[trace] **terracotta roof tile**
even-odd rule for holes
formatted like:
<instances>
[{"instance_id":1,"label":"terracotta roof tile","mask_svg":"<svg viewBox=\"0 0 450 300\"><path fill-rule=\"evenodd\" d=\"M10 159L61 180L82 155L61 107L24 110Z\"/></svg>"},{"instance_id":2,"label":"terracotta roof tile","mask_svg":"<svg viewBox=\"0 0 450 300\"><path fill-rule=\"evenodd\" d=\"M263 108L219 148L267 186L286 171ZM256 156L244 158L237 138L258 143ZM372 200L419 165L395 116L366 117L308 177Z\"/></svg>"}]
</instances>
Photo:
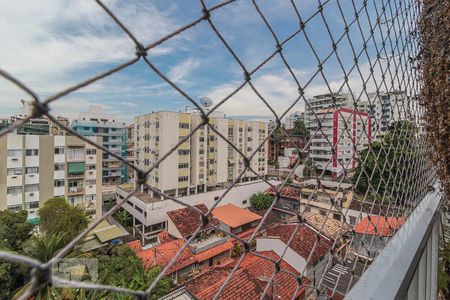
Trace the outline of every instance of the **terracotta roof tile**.
<instances>
[{"instance_id":1,"label":"terracotta roof tile","mask_svg":"<svg viewBox=\"0 0 450 300\"><path fill-rule=\"evenodd\" d=\"M128 243L127 244L128 247L134 250L136 251L134 252L141 252L142 250L142 246L140 241L139 240L135 240L133 241L132 241Z\"/></svg>"},{"instance_id":2,"label":"terracotta roof tile","mask_svg":"<svg viewBox=\"0 0 450 300\"><path fill-rule=\"evenodd\" d=\"M256 221L261 219L262 217L246 209L236 206L232 204L228 204L218 207L213 210L213 216L223 223L224 223L232 228L234 228Z\"/></svg>"},{"instance_id":3,"label":"terracotta roof tile","mask_svg":"<svg viewBox=\"0 0 450 300\"><path fill-rule=\"evenodd\" d=\"M403 217L395 217L373 216L367 216L360 221L355 227L355 232L359 234L375 235L384 236L388 237L393 236L394 232L400 228L404 224L405 220Z\"/></svg>"},{"instance_id":4,"label":"terracotta roof tile","mask_svg":"<svg viewBox=\"0 0 450 300\"><path fill-rule=\"evenodd\" d=\"M351 231L351 227L345 223L342 224L341 221L333 219L332 217L328 217L315 213L309 213L311 212L303 214L303 221L316 230L321 232L325 236L333 240L341 236L345 233ZM291 218L297 222L297 217Z\"/></svg>"},{"instance_id":5,"label":"terracotta roof tile","mask_svg":"<svg viewBox=\"0 0 450 300\"><path fill-rule=\"evenodd\" d=\"M168 217L170 218L179 231L181 235L185 238L191 236L195 231L201 224L200 214L196 211L190 208L183 208L176 210L167 212ZM211 223L206 226L206 228L211 228L210 224L216 225L216 226L220 225L218 221L209 216L209 221ZM206 213L208 209L204 204L199 204L194 206L199 209L203 212Z\"/></svg>"},{"instance_id":6,"label":"terracotta roof tile","mask_svg":"<svg viewBox=\"0 0 450 300\"><path fill-rule=\"evenodd\" d=\"M226 286L219 298L224 300L233 299L259 299L267 284L267 279L274 273L274 264L270 261L254 255L250 253L245 256L238 269L234 274L229 282ZM232 266L228 266L221 268L217 268L207 273L201 275L186 283L186 288L200 300L209 300L213 298L232 270ZM270 289L266 299L271 299L271 295L276 295L278 299L291 299L297 288L297 283L296 278L284 272L280 272L275 275L274 282L274 289ZM284 261L282 260L280 265L282 269L293 273L299 275L297 271ZM267 251L258 253L274 260L278 260L279 256L271 251ZM304 287L298 291L298 296L304 293ZM303 276L304 283L308 284L309 280Z\"/></svg>"},{"instance_id":7,"label":"terracotta roof tile","mask_svg":"<svg viewBox=\"0 0 450 300\"><path fill-rule=\"evenodd\" d=\"M195 257L196 261L200 262L215 256L219 254L232 249L233 247L233 243L229 240L228 240L224 243L216 246L201 252L195 255Z\"/></svg>"},{"instance_id":8,"label":"terracotta roof tile","mask_svg":"<svg viewBox=\"0 0 450 300\"><path fill-rule=\"evenodd\" d=\"M287 244L292 234L295 233L294 237L290 245L290 248L306 260L307 260L311 252L313 252L311 256L310 264L313 264L328 252L332 246L332 242L324 237L319 240L315 248L314 247L318 234L310 228L304 225L300 225L300 226L296 232L297 225L293 224L281 224L275 227L267 229L266 233L262 237L266 236L267 237L279 238L283 243Z\"/></svg>"}]
</instances>

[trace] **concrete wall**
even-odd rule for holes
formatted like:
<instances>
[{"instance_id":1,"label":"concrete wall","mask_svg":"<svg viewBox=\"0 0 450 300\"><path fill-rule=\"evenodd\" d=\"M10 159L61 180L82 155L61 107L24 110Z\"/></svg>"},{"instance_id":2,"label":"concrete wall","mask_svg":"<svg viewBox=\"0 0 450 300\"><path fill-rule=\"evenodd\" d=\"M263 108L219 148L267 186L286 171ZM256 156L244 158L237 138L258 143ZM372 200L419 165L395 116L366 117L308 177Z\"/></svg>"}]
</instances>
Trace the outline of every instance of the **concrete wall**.
<instances>
[{"instance_id":1,"label":"concrete wall","mask_svg":"<svg viewBox=\"0 0 450 300\"><path fill-rule=\"evenodd\" d=\"M283 259L285 261L299 272L302 273L305 269L307 265L306 260L290 248L287 249L286 253L284 253L285 247L286 249L286 244L279 239L275 238L258 238L256 245L256 251L274 251L280 258L283 254Z\"/></svg>"}]
</instances>

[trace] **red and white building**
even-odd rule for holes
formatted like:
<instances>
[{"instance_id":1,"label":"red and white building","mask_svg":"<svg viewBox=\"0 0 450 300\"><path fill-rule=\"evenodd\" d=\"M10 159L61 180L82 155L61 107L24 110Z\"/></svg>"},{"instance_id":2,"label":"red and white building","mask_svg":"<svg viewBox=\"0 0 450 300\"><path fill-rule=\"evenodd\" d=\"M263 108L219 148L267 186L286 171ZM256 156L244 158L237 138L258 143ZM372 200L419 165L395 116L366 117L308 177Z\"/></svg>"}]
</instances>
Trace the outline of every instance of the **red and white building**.
<instances>
[{"instance_id":1,"label":"red and white building","mask_svg":"<svg viewBox=\"0 0 450 300\"><path fill-rule=\"evenodd\" d=\"M371 119L367 113L353 110L349 108L342 107L338 109L323 109L317 113L318 120L311 121L311 134L313 135L310 147L309 158L314 161L319 169L324 169L336 175L342 174L344 169L348 171L354 169L357 165L357 156L358 152L367 147L370 142L372 132ZM317 130L319 127L319 121L321 125L321 130Z\"/></svg>"}]
</instances>

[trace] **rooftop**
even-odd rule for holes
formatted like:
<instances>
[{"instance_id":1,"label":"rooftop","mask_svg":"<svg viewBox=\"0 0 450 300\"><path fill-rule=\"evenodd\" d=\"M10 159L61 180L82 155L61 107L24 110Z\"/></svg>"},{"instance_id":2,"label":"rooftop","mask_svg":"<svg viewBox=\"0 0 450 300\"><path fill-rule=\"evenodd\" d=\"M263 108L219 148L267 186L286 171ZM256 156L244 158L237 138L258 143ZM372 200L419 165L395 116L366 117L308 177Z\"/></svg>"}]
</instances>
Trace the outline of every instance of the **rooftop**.
<instances>
[{"instance_id":1,"label":"rooftop","mask_svg":"<svg viewBox=\"0 0 450 300\"><path fill-rule=\"evenodd\" d=\"M397 230L404 224L405 220L403 217L395 217L373 216L367 216L360 221L355 227L355 232L359 234L371 235L375 235L389 237L393 236L396 230Z\"/></svg>"},{"instance_id":2,"label":"rooftop","mask_svg":"<svg viewBox=\"0 0 450 300\"><path fill-rule=\"evenodd\" d=\"M186 238L192 235L195 231L201 224L201 217L198 212L191 208L184 208L176 210L167 212L168 217L170 218L182 236ZM213 227L211 225L219 226L219 222L211 217L209 214L209 224L205 228L205 229ZM199 204L194 206L205 214L208 210L204 204Z\"/></svg>"},{"instance_id":3,"label":"rooftop","mask_svg":"<svg viewBox=\"0 0 450 300\"><path fill-rule=\"evenodd\" d=\"M147 193L137 192L132 196L137 198L141 201L147 204L159 202L163 201L160 197L156 197L152 196L149 194ZM128 183L120 185L117 187L128 193L130 193L134 190L134 186L131 184Z\"/></svg>"},{"instance_id":4,"label":"rooftop","mask_svg":"<svg viewBox=\"0 0 450 300\"><path fill-rule=\"evenodd\" d=\"M232 204L228 204L218 207L213 210L213 216L223 223L231 227L231 228L235 228L261 219L263 218L261 216L246 209L241 208Z\"/></svg>"},{"instance_id":5,"label":"rooftop","mask_svg":"<svg viewBox=\"0 0 450 300\"><path fill-rule=\"evenodd\" d=\"M274 264L273 262L250 253L245 256L236 272L221 294L219 299L259 299L265 288L268 280L274 271ZM212 300L230 273L237 260L235 260L231 266L222 267L203 274L185 283L186 288L199 300ZM298 285L295 277L285 272L279 272L275 275L273 289L269 289L268 296L273 295L273 298L284 299L297 298L293 297L297 290ZM280 264L281 269L296 275L300 275L298 272L283 260ZM280 256L271 251L257 253L273 260L279 260ZM295 296L299 296L304 292L304 288L300 288ZM308 282L307 278L303 277L303 282Z\"/></svg>"},{"instance_id":6,"label":"rooftop","mask_svg":"<svg viewBox=\"0 0 450 300\"><path fill-rule=\"evenodd\" d=\"M364 269L364 265L355 261L348 259L344 261L340 261L334 256L332 263L329 269L327 270L322 282L322 285L332 290L336 287L336 292L342 295L344 295L354 286L361 276Z\"/></svg>"},{"instance_id":7,"label":"rooftop","mask_svg":"<svg viewBox=\"0 0 450 300\"><path fill-rule=\"evenodd\" d=\"M325 238L318 238L319 234L312 229L302 224L298 229L296 224L281 224L275 227L267 229L266 233L262 237L266 237L277 238L287 245L293 233L294 237L290 244L290 248L306 260L307 260L311 253L310 264L314 264L329 251L333 243L329 240Z\"/></svg>"},{"instance_id":8,"label":"rooftop","mask_svg":"<svg viewBox=\"0 0 450 300\"><path fill-rule=\"evenodd\" d=\"M348 183L341 183L333 181L324 180L320 180L320 185L324 187L333 188L338 188L344 190L351 189L353 185ZM303 185L308 186L317 186L318 182L317 183L317 179L308 179L310 180L305 180L303 183Z\"/></svg>"},{"instance_id":9,"label":"rooftop","mask_svg":"<svg viewBox=\"0 0 450 300\"><path fill-rule=\"evenodd\" d=\"M340 236L347 232L351 231L351 227L347 224L338 220L333 219L332 217L327 217L319 214L313 213L306 213L302 216L305 223L306 223L317 231L320 232L327 237L331 239L335 239ZM290 220L295 220L297 223L297 217L295 216Z\"/></svg>"}]
</instances>

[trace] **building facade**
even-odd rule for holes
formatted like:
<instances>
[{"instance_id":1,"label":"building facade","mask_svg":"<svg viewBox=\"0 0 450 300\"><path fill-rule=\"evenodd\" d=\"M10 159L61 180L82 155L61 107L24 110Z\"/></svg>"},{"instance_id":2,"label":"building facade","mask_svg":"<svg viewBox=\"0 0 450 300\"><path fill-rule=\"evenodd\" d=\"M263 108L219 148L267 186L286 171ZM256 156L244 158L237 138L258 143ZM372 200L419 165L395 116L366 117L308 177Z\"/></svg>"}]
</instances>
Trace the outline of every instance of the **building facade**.
<instances>
[{"instance_id":1,"label":"building facade","mask_svg":"<svg viewBox=\"0 0 450 300\"><path fill-rule=\"evenodd\" d=\"M51 197L65 197L70 204L79 205L87 210L91 217L101 216L101 182L102 166L101 162L102 152L76 137L72 136L28 135L9 134L0 138L0 210L6 209L17 210L24 209L29 212L29 218L36 218L38 209ZM102 143L99 138L94 138L96 143Z\"/></svg>"},{"instance_id":2,"label":"building facade","mask_svg":"<svg viewBox=\"0 0 450 300\"><path fill-rule=\"evenodd\" d=\"M127 160L130 164L134 164L135 162L135 124L131 124L127 126ZM132 168L128 168L128 179L133 179L134 177L134 171Z\"/></svg>"},{"instance_id":3,"label":"building facade","mask_svg":"<svg viewBox=\"0 0 450 300\"><path fill-rule=\"evenodd\" d=\"M332 94L328 93L330 94L316 95L309 99L305 105L305 126L310 129L317 120L313 115L322 110L331 108L336 109L342 107L354 107L353 100L353 95L350 93L338 93Z\"/></svg>"},{"instance_id":4,"label":"building facade","mask_svg":"<svg viewBox=\"0 0 450 300\"><path fill-rule=\"evenodd\" d=\"M116 116L111 114L105 114L100 106L91 106L89 111L84 113L80 113L77 119L72 122L72 127L75 131L84 136L100 136L103 146L116 155L126 158L127 148L127 129L125 124L117 121ZM103 177L103 185L113 185L121 183L125 181L128 173L127 166L122 162L108 153L103 153L102 161Z\"/></svg>"},{"instance_id":5,"label":"building facade","mask_svg":"<svg viewBox=\"0 0 450 300\"><path fill-rule=\"evenodd\" d=\"M300 121L305 121L304 115L305 116L304 112L296 111L288 116L285 120L285 124L284 125L285 129L293 129L294 127L295 121L299 120Z\"/></svg>"},{"instance_id":6,"label":"building facade","mask_svg":"<svg viewBox=\"0 0 450 300\"><path fill-rule=\"evenodd\" d=\"M151 172L148 179L148 184L160 191L172 196L184 196L224 188L244 171L244 160L231 146L209 127L205 125L200 128L187 140L183 143ZM194 112L171 112L163 111L135 117L135 128L136 132L135 145L135 162L137 166L143 169L149 168L163 155L171 150L177 143L188 135L191 131L202 123L201 114ZM254 121L246 121L227 119L223 114L213 113L209 119L211 125L237 147L247 158L263 142L267 135L267 123ZM252 158L250 164L251 168L261 176L267 175L267 141ZM259 177L248 170L241 178L242 182L255 180Z\"/></svg>"},{"instance_id":7,"label":"building facade","mask_svg":"<svg viewBox=\"0 0 450 300\"><path fill-rule=\"evenodd\" d=\"M405 119L410 120L412 113L409 104L408 98L405 92L401 91L397 91L391 92L368 93L369 100L360 102L358 104L358 110L364 112L368 113L372 120L372 130L374 138L378 139L386 133L393 122Z\"/></svg>"},{"instance_id":8,"label":"building facade","mask_svg":"<svg viewBox=\"0 0 450 300\"><path fill-rule=\"evenodd\" d=\"M370 143L372 132L372 128L371 119L366 112L360 112L347 108L341 108L339 109L325 109L316 113L317 117L321 120L321 130L312 136L309 155L308 156L316 165L319 169L328 171L336 175L342 174L344 170L353 170L357 164L357 154ZM311 123L311 132L315 132L319 127L318 122L315 121Z\"/></svg>"}]
</instances>

